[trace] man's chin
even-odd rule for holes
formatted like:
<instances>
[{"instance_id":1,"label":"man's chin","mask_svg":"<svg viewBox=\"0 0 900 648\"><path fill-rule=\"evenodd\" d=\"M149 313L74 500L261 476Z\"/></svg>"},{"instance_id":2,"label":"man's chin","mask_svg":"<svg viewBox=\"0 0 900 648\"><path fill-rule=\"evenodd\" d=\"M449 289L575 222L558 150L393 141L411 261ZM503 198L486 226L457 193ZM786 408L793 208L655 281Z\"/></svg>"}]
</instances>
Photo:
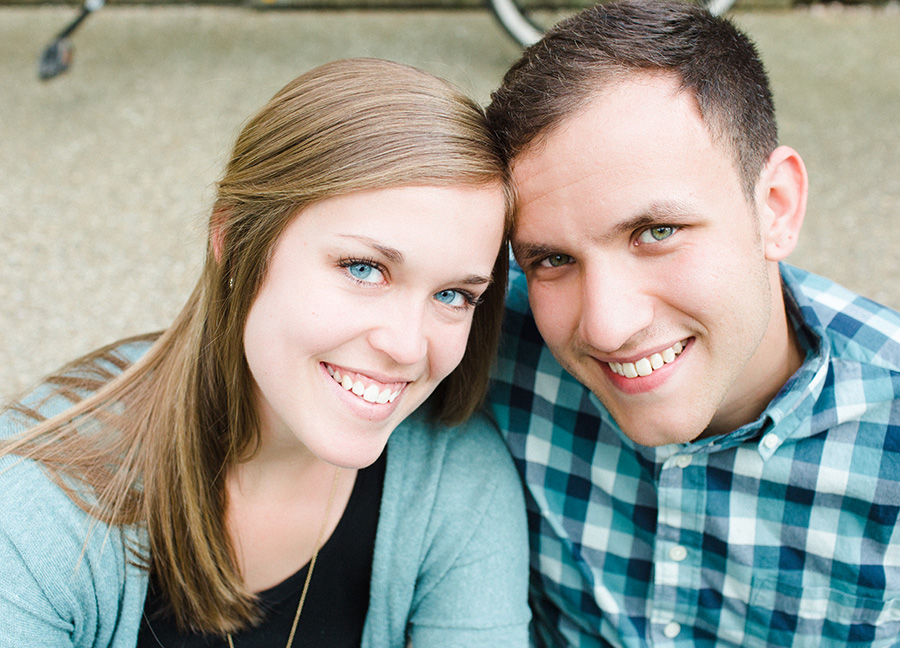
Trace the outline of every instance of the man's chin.
<instances>
[{"instance_id":1,"label":"man's chin","mask_svg":"<svg viewBox=\"0 0 900 648\"><path fill-rule=\"evenodd\" d=\"M691 432L687 432L683 434L674 433L670 430L656 432L652 431L648 432L645 430L637 433L623 429L623 433L631 440L638 445L649 447L657 447L674 444L687 444L697 439L700 433Z\"/></svg>"},{"instance_id":2,"label":"man's chin","mask_svg":"<svg viewBox=\"0 0 900 648\"><path fill-rule=\"evenodd\" d=\"M704 424L695 420L680 422L664 414L659 417L666 420L664 424L660 420L646 421L636 420L631 417L620 414L608 408L625 436L635 443L647 447L656 447L674 444L685 444L693 442L701 436L705 428Z\"/></svg>"},{"instance_id":3,"label":"man's chin","mask_svg":"<svg viewBox=\"0 0 900 648\"><path fill-rule=\"evenodd\" d=\"M655 398L649 394L621 394L603 378L587 377L590 381L577 377L583 385L588 386L614 419L625 436L635 443L643 446L655 447L673 444L686 444L694 441L701 437L708 426L712 416L705 401L686 408L681 406L685 399L671 394ZM593 388L602 384L604 389Z\"/></svg>"}]
</instances>

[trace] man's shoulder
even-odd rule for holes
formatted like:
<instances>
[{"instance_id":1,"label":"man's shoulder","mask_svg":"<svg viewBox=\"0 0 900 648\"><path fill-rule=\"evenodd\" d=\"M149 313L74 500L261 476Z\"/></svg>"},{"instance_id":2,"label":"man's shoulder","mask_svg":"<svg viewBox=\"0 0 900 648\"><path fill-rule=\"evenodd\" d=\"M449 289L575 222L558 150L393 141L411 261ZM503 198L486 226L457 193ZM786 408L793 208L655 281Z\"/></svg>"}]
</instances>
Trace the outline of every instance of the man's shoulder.
<instances>
[{"instance_id":1,"label":"man's shoulder","mask_svg":"<svg viewBox=\"0 0 900 648\"><path fill-rule=\"evenodd\" d=\"M528 288L524 273L517 265L513 264L510 270L503 328L505 338L513 336L520 336L524 334L529 338L535 338L531 341L540 344L544 344L540 335L534 336L532 332L536 333L537 329L532 315L528 297Z\"/></svg>"},{"instance_id":2,"label":"man's shoulder","mask_svg":"<svg viewBox=\"0 0 900 648\"><path fill-rule=\"evenodd\" d=\"M514 264L509 273L510 278L498 355L492 374L495 384L515 384L522 388L531 389L538 374L557 377L566 373L556 361L543 339L538 329L529 304L526 280L523 272Z\"/></svg>"},{"instance_id":3,"label":"man's shoulder","mask_svg":"<svg viewBox=\"0 0 900 648\"><path fill-rule=\"evenodd\" d=\"M900 313L884 305L863 296L827 278L787 265L782 265L782 273L786 286L799 307L804 321L823 339L834 359L872 364L891 371L900 371Z\"/></svg>"}]
</instances>

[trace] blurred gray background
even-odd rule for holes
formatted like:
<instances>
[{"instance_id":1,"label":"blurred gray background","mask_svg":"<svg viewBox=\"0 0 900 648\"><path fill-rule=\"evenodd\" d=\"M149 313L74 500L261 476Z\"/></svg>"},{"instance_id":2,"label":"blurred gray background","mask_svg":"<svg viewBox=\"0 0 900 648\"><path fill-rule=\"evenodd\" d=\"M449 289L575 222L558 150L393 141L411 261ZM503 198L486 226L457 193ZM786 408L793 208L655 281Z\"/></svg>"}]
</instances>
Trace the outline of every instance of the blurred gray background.
<instances>
[{"instance_id":1,"label":"blurred gray background","mask_svg":"<svg viewBox=\"0 0 900 648\"><path fill-rule=\"evenodd\" d=\"M452 80L483 103L519 50L484 9L256 10L238 6L112 6L93 15L75 35L75 62L69 73L47 83L37 80L37 55L77 13L75 6L0 6L0 400L4 401L64 362L116 338L164 327L174 316L195 281L204 250L203 230L212 192L234 136L244 120L286 82L313 65L348 56L376 56L407 62ZM737 10L734 17L758 43L773 79L782 140L802 152L812 178L806 226L793 263L833 278L894 308L900 308L900 253L892 235L900 198L900 9L895 2L880 7L823 5L787 10Z\"/></svg>"}]
</instances>

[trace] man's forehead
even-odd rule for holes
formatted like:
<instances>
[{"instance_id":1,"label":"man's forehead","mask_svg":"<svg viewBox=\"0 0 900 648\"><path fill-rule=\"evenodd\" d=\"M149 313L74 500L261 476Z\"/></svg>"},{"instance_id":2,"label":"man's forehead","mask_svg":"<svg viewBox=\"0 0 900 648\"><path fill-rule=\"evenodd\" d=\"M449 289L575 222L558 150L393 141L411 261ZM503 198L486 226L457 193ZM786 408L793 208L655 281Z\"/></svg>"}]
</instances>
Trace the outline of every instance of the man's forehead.
<instances>
[{"instance_id":1,"label":"man's forehead","mask_svg":"<svg viewBox=\"0 0 900 648\"><path fill-rule=\"evenodd\" d=\"M586 126L590 127L590 135L597 139L608 133L613 133L623 120L639 112L648 102L648 98L664 102L666 112L677 110L685 111L703 123L703 118L695 95L689 90L685 89L679 76L673 72L648 70L603 78L593 91L580 100L571 102L570 108L549 126L538 133L514 157L511 165L514 169L524 160L542 157L547 148L548 141L556 143L564 141L567 135L575 141L582 141L586 134ZM599 113L604 115L602 119L590 119Z\"/></svg>"},{"instance_id":2,"label":"man's forehead","mask_svg":"<svg viewBox=\"0 0 900 648\"><path fill-rule=\"evenodd\" d=\"M553 194L565 192L584 182L593 182L600 171L599 166L592 160L583 156L573 156L571 151L551 149L542 153L537 153L521 159L513 168L513 176L518 192L518 205L520 210L532 204L549 197Z\"/></svg>"},{"instance_id":3,"label":"man's forehead","mask_svg":"<svg viewBox=\"0 0 900 648\"><path fill-rule=\"evenodd\" d=\"M640 166L648 162L645 151L658 155L652 147L664 140L672 147L710 150L712 143L711 135L702 117L695 96L681 88L680 80L673 74L642 73L608 85L594 94L576 110L539 136L512 161L512 172L521 200L525 203L543 198L548 192L564 189L582 182L597 180L597 174L602 173L605 181L614 183L616 174L628 175L634 165Z\"/></svg>"}]
</instances>

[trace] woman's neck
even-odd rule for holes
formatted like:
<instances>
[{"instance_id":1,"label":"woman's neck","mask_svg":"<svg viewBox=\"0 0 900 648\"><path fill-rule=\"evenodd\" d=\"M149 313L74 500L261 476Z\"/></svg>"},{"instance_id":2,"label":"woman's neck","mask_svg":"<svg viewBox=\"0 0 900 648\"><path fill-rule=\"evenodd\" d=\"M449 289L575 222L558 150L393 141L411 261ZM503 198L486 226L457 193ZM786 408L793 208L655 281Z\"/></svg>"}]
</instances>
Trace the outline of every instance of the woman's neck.
<instances>
[{"instance_id":1,"label":"woman's neck","mask_svg":"<svg viewBox=\"0 0 900 648\"><path fill-rule=\"evenodd\" d=\"M264 446L259 453L248 461L232 466L226 479L226 523L240 571L248 591L258 592L278 584L304 566L312 557L320 531L324 529L321 542L327 541L344 512L355 482L356 470L338 468L324 462L310 453L280 454L269 451ZM326 523L325 518L333 486L335 486L334 499Z\"/></svg>"}]
</instances>

